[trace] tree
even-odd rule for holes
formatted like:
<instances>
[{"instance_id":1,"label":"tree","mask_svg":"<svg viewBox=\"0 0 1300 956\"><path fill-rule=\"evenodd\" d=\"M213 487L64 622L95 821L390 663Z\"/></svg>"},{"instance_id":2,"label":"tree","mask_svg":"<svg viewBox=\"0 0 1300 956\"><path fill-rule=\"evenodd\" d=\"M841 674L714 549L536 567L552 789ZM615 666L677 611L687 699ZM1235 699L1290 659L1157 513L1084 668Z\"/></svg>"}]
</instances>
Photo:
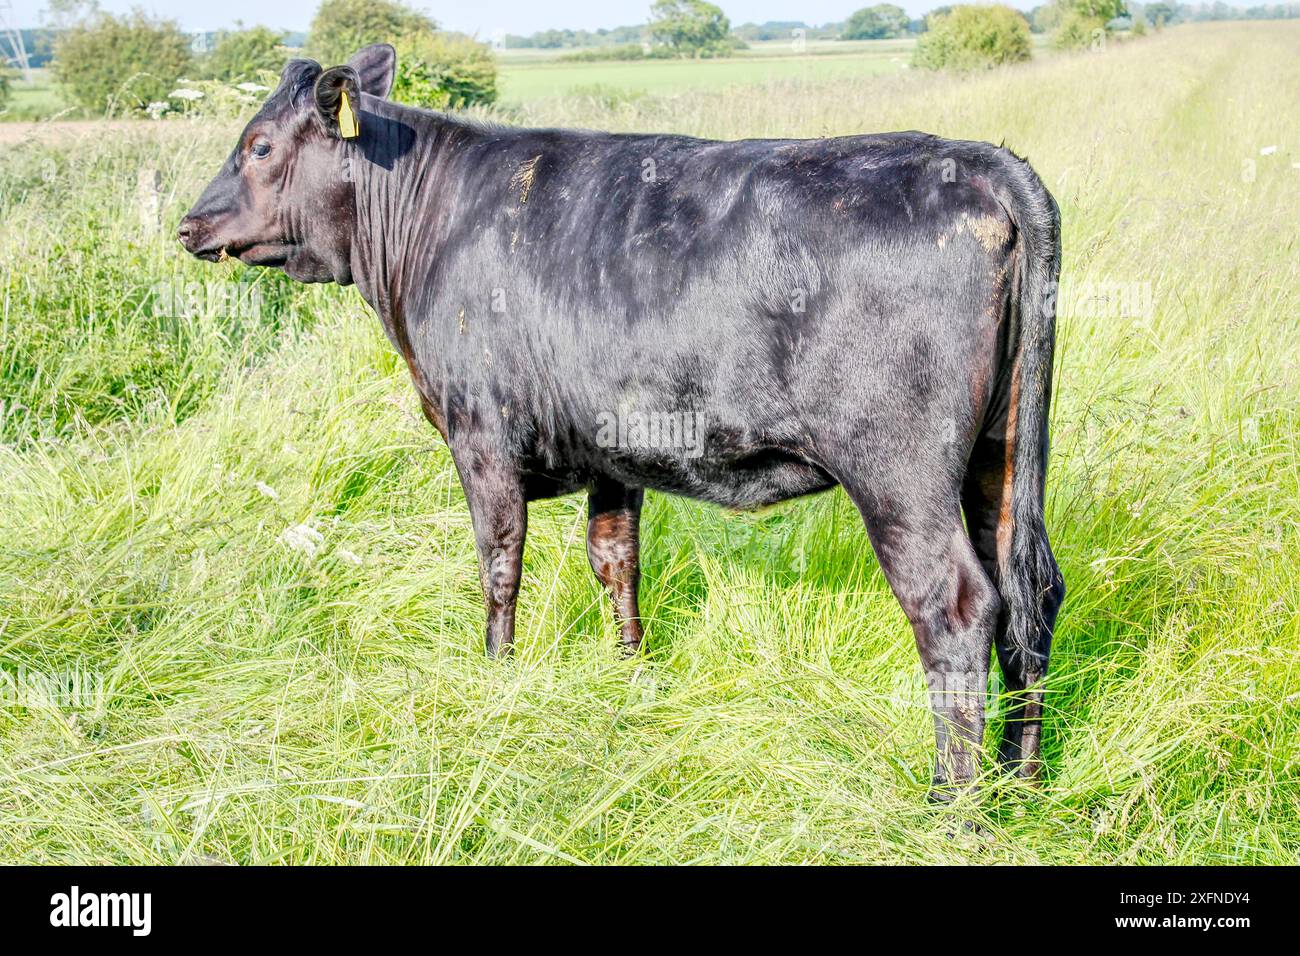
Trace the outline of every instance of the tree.
<instances>
[{"instance_id":1,"label":"tree","mask_svg":"<svg viewBox=\"0 0 1300 956\"><path fill-rule=\"evenodd\" d=\"M845 23L842 35L843 39L849 40L890 38L906 35L909 27L909 17L903 9L893 4L879 4L872 7L860 9L851 15Z\"/></svg>"},{"instance_id":2,"label":"tree","mask_svg":"<svg viewBox=\"0 0 1300 956\"><path fill-rule=\"evenodd\" d=\"M392 95L394 100L416 106L437 109L455 109L494 102L497 96L495 57L487 46L459 33L421 31L396 40L397 68Z\"/></svg>"},{"instance_id":3,"label":"tree","mask_svg":"<svg viewBox=\"0 0 1300 956\"><path fill-rule=\"evenodd\" d=\"M1030 59L1030 31L1023 15L1009 7L997 5L980 6L960 5L952 8L950 12L932 16L928 21L928 30L918 39L914 57L914 66L929 69L976 70Z\"/></svg>"},{"instance_id":4,"label":"tree","mask_svg":"<svg viewBox=\"0 0 1300 956\"><path fill-rule=\"evenodd\" d=\"M288 58L284 43L284 34L261 26L220 33L213 49L202 61L202 70L206 77L232 83L256 79L259 74L266 71L279 73Z\"/></svg>"},{"instance_id":5,"label":"tree","mask_svg":"<svg viewBox=\"0 0 1300 956\"><path fill-rule=\"evenodd\" d=\"M53 74L77 104L92 112L105 112L114 106L143 107L152 101L165 100L179 79L192 65L190 42L174 20L153 19L139 10L122 18L102 12L63 31L56 42Z\"/></svg>"},{"instance_id":6,"label":"tree","mask_svg":"<svg viewBox=\"0 0 1300 956\"><path fill-rule=\"evenodd\" d=\"M344 63L356 52L367 45L383 42L394 43L400 38L423 32L433 32L437 25L430 17L395 0L324 0L311 23L307 45L308 53L327 67Z\"/></svg>"},{"instance_id":7,"label":"tree","mask_svg":"<svg viewBox=\"0 0 1300 956\"><path fill-rule=\"evenodd\" d=\"M1052 44L1055 48L1065 50L1082 50L1088 48L1100 49L1107 34L1106 22L1098 17L1091 17L1074 10L1066 10L1063 14L1059 25L1052 38Z\"/></svg>"},{"instance_id":8,"label":"tree","mask_svg":"<svg viewBox=\"0 0 1300 956\"><path fill-rule=\"evenodd\" d=\"M0 65L0 108L2 110L9 97L11 90L9 71Z\"/></svg>"},{"instance_id":9,"label":"tree","mask_svg":"<svg viewBox=\"0 0 1300 956\"><path fill-rule=\"evenodd\" d=\"M1065 12L1072 11L1085 18L1101 20L1103 23L1126 15L1126 9L1125 0L1057 0Z\"/></svg>"},{"instance_id":10,"label":"tree","mask_svg":"<svg viewBox=\"0 0 1300 956\"><path fill-rule=\"evenodd\" d=\"M730 29L729 21L720 8L703 0L655 0L651 8L650 32L654 39L666 45L678 54L696 56L715 55L730 49L728 36Z\"/></svg>"},{"instance_id":11,"label":"tree","mask_svg":"<svg viewBox=\"0 0 1300 956\"><path fill-rule=\"evenodd\" d=\"M953 7L949 5L942 5L931 10L923 16L924 30L920 32L925 32L930 29L937 18L948 14L952 12Z\"/></svg>"},{"instance_id":12,"label":"tree","mask_svg":"<svg viewBox=\"0 0 1300 956\"><path fill-rule=\"evenodd\" d=\"M1081 49L1098 45L1107 35L1109 21L1126 15L1125 0L1056 0L1060 10L1059 24L1052 41L1054 46L1060 49Z\"/></svg>"},{"instance_id":13,"label":"tree","mask_svg":"<svg viewBox=\"0 0 1300 956\"><path fill-rule=\"evenodd\" d=\"M99 12L97 0L47 0L41 20L55 30L63 30L79 23L84 23Z\"/></svg>"},{"instance_id":14,"label":"tree","mask_svg":"<svg viewBox=\"0 0 1300 956\"><path fill-rule=\"evenodd\" d=\"M1144 9L1144 14L1149 23L1158 28L1171 24L1176 14L1176 5L1162 2L1155 2L1147 5Z\"/></svg>"},{"instance_id":15,"label":"tree","mask_svg":"<svg viewBox=\"0 0 1300 956\"><path fill-rule=\"evenodd\" d=\"M1047 3L1036 7L1031 10L1028 17L1032 33L1050 33L1060 25L1062 10L1058 3Z\"/></svg>"}]
</instances>

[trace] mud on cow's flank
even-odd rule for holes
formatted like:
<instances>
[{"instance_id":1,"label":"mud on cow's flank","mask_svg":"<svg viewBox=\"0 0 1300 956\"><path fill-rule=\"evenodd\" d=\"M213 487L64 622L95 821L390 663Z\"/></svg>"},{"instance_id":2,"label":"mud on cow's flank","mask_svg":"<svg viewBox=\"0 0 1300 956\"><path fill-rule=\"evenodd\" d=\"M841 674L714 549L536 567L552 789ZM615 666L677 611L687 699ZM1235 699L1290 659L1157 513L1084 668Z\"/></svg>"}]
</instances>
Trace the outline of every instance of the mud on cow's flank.
<instances>
[{"instance_id":1,"label":"mud on cow's flank","mask_svg":"<svg viewBox=\"0 0 1300 956\"><path fill-rule=\"evenodd\" d=\"M982 215L975 218L963 213L957 224L940 233L937 242L938 248L943 248L955 237L964 234L972 235L987 252L993 253L1005 249L1012 237L1011 225L1005 218L994 215Z\"/></svg>"}]
</instances>

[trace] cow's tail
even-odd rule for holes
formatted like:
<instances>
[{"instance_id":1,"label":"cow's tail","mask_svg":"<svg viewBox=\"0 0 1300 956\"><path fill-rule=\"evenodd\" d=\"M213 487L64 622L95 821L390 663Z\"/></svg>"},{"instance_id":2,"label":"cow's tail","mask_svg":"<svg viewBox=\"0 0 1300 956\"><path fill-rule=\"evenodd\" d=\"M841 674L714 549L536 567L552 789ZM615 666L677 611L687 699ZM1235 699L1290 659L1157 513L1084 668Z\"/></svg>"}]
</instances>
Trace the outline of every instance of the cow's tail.
<instances>
[{"instance_id":1,"label":"cow's tail","mask_svg":"<svg viewBox=\"0 0 1300 956\"><path fill-rule=\"evenodd\" d=\"M1057 286L1060 269L1060 217L1055 201L1027 162L1003 152L1003 202L1016 230L1015 249L1016 276L1009 377L1007 448L1011 474L1007 477L998 537L998 585L1003 601L1007 625L1005 643L1019 670L1040 677L1045 671L1055 617L1064 595L1064 584L1049 543L1044 518L1044 491L1048 451L1048 417L1053 369Z\"/></svg>"}]
</instances>

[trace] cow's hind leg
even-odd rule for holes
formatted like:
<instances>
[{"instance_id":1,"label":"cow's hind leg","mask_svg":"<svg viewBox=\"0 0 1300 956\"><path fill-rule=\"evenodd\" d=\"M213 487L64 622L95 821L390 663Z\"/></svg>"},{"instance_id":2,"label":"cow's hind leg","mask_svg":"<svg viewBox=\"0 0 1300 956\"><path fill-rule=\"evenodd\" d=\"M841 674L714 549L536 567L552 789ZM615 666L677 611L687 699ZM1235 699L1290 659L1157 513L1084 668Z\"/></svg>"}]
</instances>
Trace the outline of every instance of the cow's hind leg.
<instances>
[{"instance_id":1,"label":"cow's hind leg","mask_svg":"<svg viewBox=\"0 0 1300 956\"><path fill-rule=\"evenodd\" d=\"M1005 720L998 761L1015 775L1034 780L1041 772L1040 744L1044 697L1042 683L1046 675L1053 627L1064 594L1057 575L1055 584L1038 594L1040 620L1024 630L1031 635L1031 647L1016 647L1009 639L1009 621L1005 602L998 621L995 643L1009 704L1004 715ZM1006 411L995 414L973 448L963 490L963 505L971 541L985 571L1000 590L1009 560L1012 513L1010 505L1012 468L1006 437ZM1030 533L1041 537L1042 552L1051 555L1041 521Z\"/></svg>"},{"instance_id":2,"label":"cow's hind leg","mask_svg":"<svg viewBox=\"0 0 1300 956\"><path fill-rule=\"evenodd\" d=\"M957 489L927 491L918 485L886 495L846 482L846 489L860 510L885 576L911 623L924 670L935 724L937 750L931 798L943 802L970 785L979 773L990 652L1000 610L999 595L978 560L961 521Z\"/></svg>"},{"instance_id":3,"label":"cow's hind leg","mask_svg":"<svg viewBox=\"0 0 1300 956\"><path fill-rule=\"evenodd\" d=\"M589 492L589 517L587 531L587 551L592 570L610 595L621 632L622 643L629 653L633 653L641 646L642 634L638 603L639 569L639 523L644 494L641 489L628 487L612 481L601 480Z\"/></svg>"}]
</instances>

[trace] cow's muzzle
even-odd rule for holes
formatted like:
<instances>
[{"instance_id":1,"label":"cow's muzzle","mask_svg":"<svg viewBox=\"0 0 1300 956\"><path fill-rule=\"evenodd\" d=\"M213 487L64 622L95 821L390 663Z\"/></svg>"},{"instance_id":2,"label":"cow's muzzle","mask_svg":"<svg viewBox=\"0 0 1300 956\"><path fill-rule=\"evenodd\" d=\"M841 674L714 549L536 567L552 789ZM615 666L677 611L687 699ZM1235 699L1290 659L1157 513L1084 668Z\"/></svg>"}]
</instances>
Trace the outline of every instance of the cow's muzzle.
<instances>
[{"instance_id":1,"label":"cow's muzzle","mask_svg":"<svg viewBox=\"0 0 1300 956\"><path fill-rule=\"evenodd\" d=\"M188 252L199 258L211 261L220 261L224 256L224 248L223 244L211 242L208 238L208 230L204 221L192 216L187 216L178 227L177 238Z\"/></svg>"}]
</instances>

